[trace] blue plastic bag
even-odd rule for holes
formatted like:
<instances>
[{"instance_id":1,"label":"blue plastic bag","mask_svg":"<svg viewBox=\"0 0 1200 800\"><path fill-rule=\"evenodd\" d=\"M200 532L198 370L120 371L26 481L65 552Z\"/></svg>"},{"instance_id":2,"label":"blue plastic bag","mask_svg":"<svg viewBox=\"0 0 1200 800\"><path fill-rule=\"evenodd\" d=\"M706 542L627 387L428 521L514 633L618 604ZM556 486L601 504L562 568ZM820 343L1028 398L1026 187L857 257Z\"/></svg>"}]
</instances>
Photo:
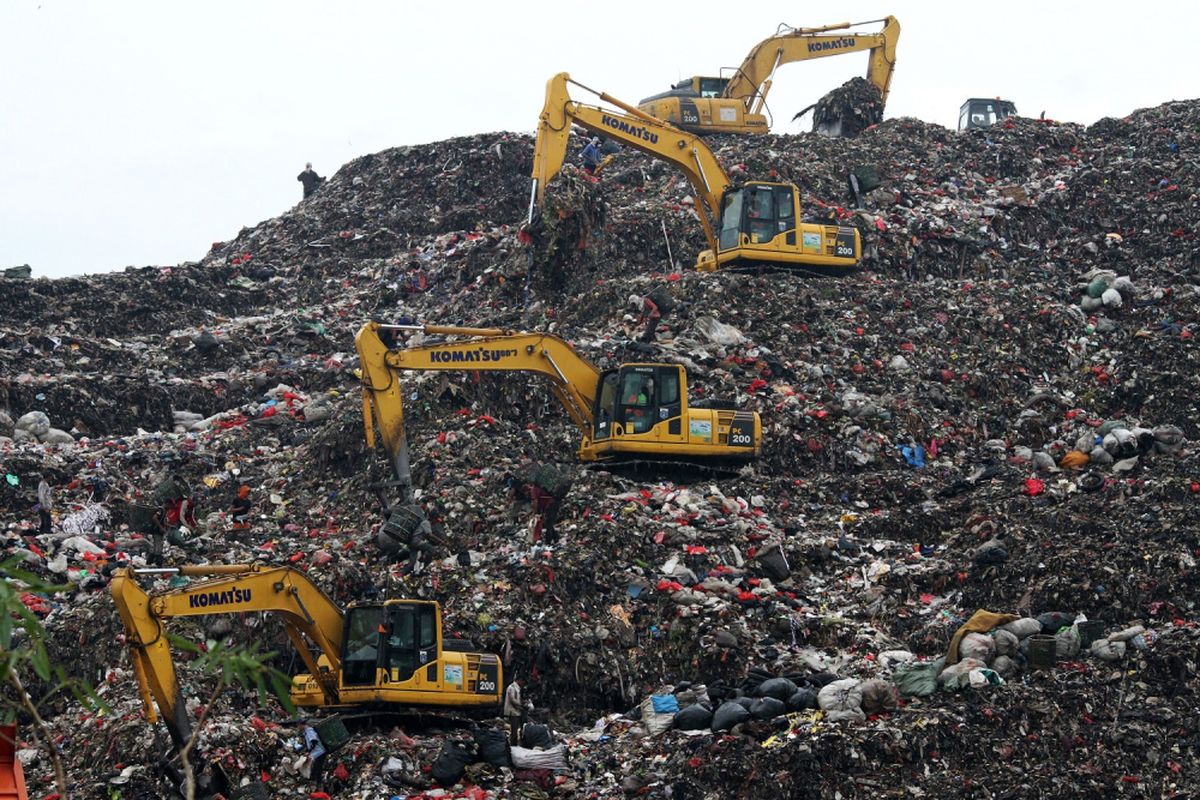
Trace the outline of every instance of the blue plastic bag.
<instances>
[{"instance_id":1,"label":"blue plastic bag","mask_svg":"<svg viewBox=\"0 0 1200 800\"><path fill-rule=\"evenodd\" d=\"M668 713L672 714L680 712L677 698L674 695L668 694L666 695L652 695L651 699L655 713Z\"/></svg>"},{"instance_id":2,"label":"blue plastic bag","mask_svg":"<svg viewBox=\"0 0 1200 800\"><path fill-rule=\"evenodd\" d=\"M898 448L909 465L919 469L926 467L924 447L919 446L898 446Z\"/></svg>"}]
</instances>

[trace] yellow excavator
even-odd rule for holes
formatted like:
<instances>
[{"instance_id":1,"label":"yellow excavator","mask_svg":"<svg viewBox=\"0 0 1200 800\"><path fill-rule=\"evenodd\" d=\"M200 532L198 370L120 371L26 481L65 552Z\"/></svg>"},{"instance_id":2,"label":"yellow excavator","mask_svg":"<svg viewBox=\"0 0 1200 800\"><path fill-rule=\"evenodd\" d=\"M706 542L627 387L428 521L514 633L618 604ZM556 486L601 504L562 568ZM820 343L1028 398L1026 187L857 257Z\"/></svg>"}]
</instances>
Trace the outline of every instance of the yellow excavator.
<instances>
[{"instance_id":1,"label":"yellow excavator","mask_svg":"<svg viewBox=\"0 0 1200 800\"><path fill-rule=\"evenodd\" d=\"M675 84L671 90L643 99L638 106L643 112L689 131L701 133L764 134L769 131L769 121L763 111L776 69L783 64L869 50L867 80L877 88L886 104L896 59L896 47L901 28L895 17L889 16L883 19L857 23L842 23L812 28L792 28L782 24L775 34L754 46L731 77L693 77ZM875 33L854 32L850 28L881 21L883 28Z\"/></svg>"},{"instance_id":2,"label":"yellow excavator","mask_svg":"<svg viewBox=\"0 0 1200 800\"><path fill-rule=\"evenodd\" d=\"M411 470L399 373L404 370L523 372L541 374L583 436L577 455L583 462L693 465L719 470L757 458L761 453L761 419L757 413L723 408L700 408L689 404L687 374L682 365L662 363L626 363L603 372L564 341L550 333L428 325L388 325L373 321L365 324L355 337L363 385L362 411L368 447L374 447L376 425L404 495L403 503L411 503ZM454 339L402 348L392 346L397 333L417 333Z\"/></svg>"},{"instance_id":3,"label":"yellow excavator","mask_svg":"<svg viewBox=\"0 0 1200 800\"><path fill-rule=\"evenodd\" d=\"M697 199L697 210L709 247L698 255L696 267L704 272L731 267L763 267L835 275L845 274L857 267L861 257L861 238L854 227L801 221L800 191L794 184L754 180L735 186L701 137L681 130L615 98L572 80L567 73L560 73L548 81L535 144L529 222L543 199L546 185L560 170L565 160L572 123L675 165L689 179ZM568 83L586 90L616 109L578 103L571 99Z\"/></svg>"},{"instance_id":4,"label":"yellow excavator","mask_svg":"<svg viewBox=\"0 0 1200 800\"><path fill-rule=\"evenodd\" d=\"M191 725L180 689L165 625L173 617L266 611L278 617L309 672L294 676L289 695L296 706L318 708L362 707L380 704L461 709L498 706L503 686L502 664L496 655L454 649L455 640L443 640L441 610L437 601L389 600L378 603L354 603L344 610L304 574L292 568L256 564L198 565L140 570L126 568L115 571L110 590L125 630L147 717L152 724L162 717L176 747L182 747L190 737ZM202 579L182 587L149 595L139 582L140 575L178 575Z\"/></svg>"}]
</instances>

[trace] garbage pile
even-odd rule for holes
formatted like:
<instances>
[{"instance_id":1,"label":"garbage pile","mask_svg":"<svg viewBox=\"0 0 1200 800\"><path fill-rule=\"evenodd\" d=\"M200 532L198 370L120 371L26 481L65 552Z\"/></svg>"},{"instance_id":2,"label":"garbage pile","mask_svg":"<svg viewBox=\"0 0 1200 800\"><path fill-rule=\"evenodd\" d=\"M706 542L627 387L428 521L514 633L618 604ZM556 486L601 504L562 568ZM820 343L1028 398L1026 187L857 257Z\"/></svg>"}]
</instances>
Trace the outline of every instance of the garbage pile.
<instances>
[{"instance_id":1,"label":"garbage pile","mask_svg":"<svg viewBox=\"0 0 1200 800\"><path fill-rule=\"evenodd\" d=\"M815 105L812 131L832 136L855 137L871 126L883 122L883 100L879 89L864 78L856 77L823 96Z\"/></svg>"},{"instance_id":2,"label":"garbage pile","mask_svg":"<svg viewBox=\"0 0 1200 800\"><path fill-rule=\"evenodd\" d=\"M0 279L0 471L0 545L29 571L75 588L23 601L46 627L52 656L95 687L111 708L99 714L60 696L43 708L76 797L169 797L161 740L146 723L107 584L114 566L146 566L155 555L142 523L167 477L194 508L161 553L166 564L263 562L303 569L339 604L380 596L438 599L448 632L502 658L506 678L525 677L535 717L518 747L500 747L501 720L376 721L354 728L314 779L298 725L272 704L229 691L210 712L199 744L248 798L323 791L331 797L737 796L768 781L795 796L1193 796L1198 793L1197 614L1200 490L1197 328L1200 311L1200 102L1181 100L1087 127L1021 118L960 135L913 119L886 120L848 140L806 135L721 140L716 153L733 177L797 181L807 217L856 225L864 236L864 272L837 282L776 274L697 274L690 265L704 242L687 182L665 165L625 151L596 180L569 167L546 190L553 213L524 230L532 139L493 133L386 151L349 162L296 208L214 245L199 262L57 281ZM763 415L763 457L731 478L583 468L574 461L580 434L537 376L460 372L403 374L417 496L441 544L417 565L376 545L381 516L371 486L391 477L387 460L364 444L353 335L368 318L555 332L602 368L629 360L685 364L691 400L725 400ZM171 631L191 641L259 642L288 671L292 645L268 615L173 619ZM553 461L572 478L550 542L519 489L525 469ZM27 738L21 754L38 797L52 792L50 765ZM182 691L192 710L207 701L205 678L177 652ZM847 194L846 170L869 169L880 181L855 208ZM52 490L48 533L35 509L41 477ZM646 338L646 296L664 311ZM166 591L188 580L167 575L145 580Z\"/></svg>"}]
</instances>

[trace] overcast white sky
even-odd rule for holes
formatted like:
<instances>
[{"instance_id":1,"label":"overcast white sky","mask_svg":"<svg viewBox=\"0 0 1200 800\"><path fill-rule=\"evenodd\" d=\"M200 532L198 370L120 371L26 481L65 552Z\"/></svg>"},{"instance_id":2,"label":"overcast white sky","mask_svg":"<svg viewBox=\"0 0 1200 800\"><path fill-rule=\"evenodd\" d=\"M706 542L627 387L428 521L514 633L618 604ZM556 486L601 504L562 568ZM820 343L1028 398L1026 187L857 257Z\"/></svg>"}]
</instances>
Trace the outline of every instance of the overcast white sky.
<instances>
[{"instance_id":1,"label":"overcast white sky","mask_svg":"<svg viewBox=\"0 0 1200 800\"><path fill-rule=\"evenodd\" d=\"M887 117L910 115L953 127L960 102L968 96L1001 96L1015 100L1021 113L1086 123L1170 100L1200 96L1195 57L1185 35L1200 29L1200 2L949 2L630 2L381 2L282 0L210 0L188 3L153 0L0 0L0 268L29 262L36 275L58 276L199 259L213 242L285 211L301 198L296 176L309 159L326 176L354 157L392 147L496 130L532 131L538 117L546 78L560 71L632 103L680 78L737 65L751 45L773 33L780 22L803 27L897 15L902 27ZM801 132L791 115L852 76L865 74L866 54L853 54L782 67L769 97L777 134Z\"/></svg>"}]
</instances>

